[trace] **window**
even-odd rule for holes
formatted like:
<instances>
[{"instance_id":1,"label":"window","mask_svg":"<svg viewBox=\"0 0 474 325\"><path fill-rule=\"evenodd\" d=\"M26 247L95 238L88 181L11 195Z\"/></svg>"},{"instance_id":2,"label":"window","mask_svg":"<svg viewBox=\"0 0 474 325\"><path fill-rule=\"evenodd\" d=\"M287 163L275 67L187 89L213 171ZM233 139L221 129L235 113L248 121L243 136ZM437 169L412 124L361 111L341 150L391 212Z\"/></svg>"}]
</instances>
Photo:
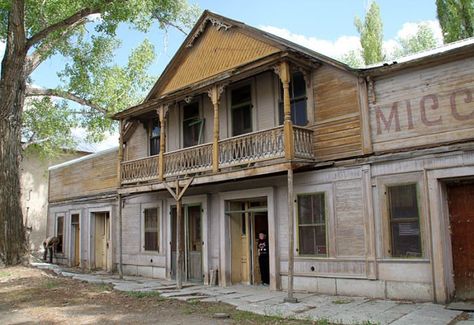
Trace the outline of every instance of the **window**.
<instances>
[{"instance_id":1,"label":"window","mask_svg":"<svg viewBox=\"0 0 474 325\"><path fill-rule=\"evenodd\" d=\"M418 200L417 195L417 184L406 184L404 185L387 186L387 191L391 242L391 250L390 252L392 257L421 257L422 253L421 248L421 242L419 216Z\"/></svg>"},{"instance_id":2,"label":"window","mask_svg":"<svg viewBox=\"0 0 474 325\"><path fill-rule=\"evenodd\" d=\"M56 252L59 253L63 253L63 249L64 235L63 237L64 231L64 218L63 216L59 216L58 218L57 216L56 231L56 236L58 239L58 243L56 247Z\"/></svg>"},{"instance_id":3,"label":"window","mask_svg":"<svg viewBox=\"0 0 474 325\"><path fill-rule=\"evenodd\" d=\"M158 119L154 119L152 122L151 130L150 135L150 154L151 156L159 154L160 150L160 133L161 129L160 127L160 123Z\"/></svg>"},{"instance_id":4,"label":"window","mask_svg":"<svg viewBox=\"0 0 474 325\"><path fill-rule=\"evenodd\" d=\"M158 208L147 208L143 210L144 218L144 245L143 247L145 251L159 251L159 219Z\"/></svg>"},{"instance_id":5,"label":"window","mask_svg":"<svg viewBox=\"0 0 474 325\"><path fill-rule=\"evenodd\" d=\"M306 89L306 85L303 73L298 71L293 73L291 77L291 81L289 85L290 94L291 112L292 121L294 125L304 126L308 123L307 116L307 104ZM284 120L283 97L283 88L280 82L280 97L279 110L280 124L283 124Z\"/></svg>"},{"instance_id":6,"label":"window","mask_svg":"<svg viewBox=\"0 0 474 325\"><path fill-rule=\"evenodd\" d=\"M298 251L300 255L304 255L327 256L326 229L325 193L316 193L310 194L298 195L297 199L298 219Z\"/></svg>"},{"instance_id":7,"label":"window","mask_svg":"<svg viewBox=\"0 0 474 325\"><path fill-rule=\"evenodd\" d=\"M200 119L199 108L199 102L192 102L194 103L187 104L183 106L183 147L188 147L197 145L202 143L203 125L204 124L202 119Z\"/></svg>"},{"instance_id":8,"label":"window","mask_svg":"<svg viewBox=\"0 0 474 325\"><path fill-rule=\"evenodd\" d=\"M250 85L246 85L239 88L233 89L231 92L231 107L232 129L232 136L235 136L247 133L252 132L252 108L251 87Z\"/></svg>"}]
</instances>

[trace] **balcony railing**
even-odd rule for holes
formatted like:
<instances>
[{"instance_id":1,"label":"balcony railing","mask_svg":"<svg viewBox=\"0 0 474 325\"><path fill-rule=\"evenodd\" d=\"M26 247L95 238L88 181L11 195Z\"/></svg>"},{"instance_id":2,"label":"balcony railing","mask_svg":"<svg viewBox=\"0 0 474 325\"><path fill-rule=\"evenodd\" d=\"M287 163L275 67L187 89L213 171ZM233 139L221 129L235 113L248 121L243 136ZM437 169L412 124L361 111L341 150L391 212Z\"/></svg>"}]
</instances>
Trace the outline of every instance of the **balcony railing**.
<instances>
[{"instance_id":1,"label":"balcony railing","mask_svg":"<svg viewBox=\"0 0 474 325\"><path fill-rule=\"evenodd\" d=\"M226 168L238 166L245 166L270 160L285 158L284 135L283 125L269 129L250 133L225 139L219 141L219 168ZM211 171L213 166L213 143L207 143L200 145L164 153L164 177L175 176ZM126 184L157 180L159 175L159 155L121 163L121 183ZM313 159L313 130L301 127L293 126L294 156L299 159Z\"/></svg>"}]
</instances>

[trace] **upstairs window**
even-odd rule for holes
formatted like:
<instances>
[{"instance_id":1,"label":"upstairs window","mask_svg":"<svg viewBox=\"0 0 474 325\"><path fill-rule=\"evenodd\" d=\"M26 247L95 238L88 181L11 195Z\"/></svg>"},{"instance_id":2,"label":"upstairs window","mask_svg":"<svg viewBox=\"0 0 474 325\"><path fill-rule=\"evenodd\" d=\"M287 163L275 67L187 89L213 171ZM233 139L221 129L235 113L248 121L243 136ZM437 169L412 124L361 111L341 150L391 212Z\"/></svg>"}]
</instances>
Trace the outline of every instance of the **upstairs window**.
<instances>
[{"instance_id":1,"label":"upstairs window","mask_svg":"<svg viewBox=\"0 0 474 325\"><path fill-rule=\"evenodd\" d=\"M290 94L291 112L292 123L295 125L303 126L307 125L308 121L307 116L307 105L306 88L306 84L303 73L299 71L292 73L290 82L289 87ZM279 116L280 124L284 123L283 93L283 88L280 82L280 93L279 112Z\"/></svg>"},{"instance_id":2,"label":"upstairs window","mask_svg":"<svg viewBox=\"0 0 474 325\"><path fill-rule=\"evenodd\" d=\"M200 117L199 106L199 102L192 102L194 103L187 104L183 106L183 148L194 146L202 143L203 127L204 122Z\"/></svg>"},{"instance_id":3,"label":"upstairs window","mask_svg":"<svg viewBox=\"0 0 474 325\"><path fill-rule=\"evenodd\" d=\"M63 253L64 251L64 245L63 247L64 241L64 218L63 216L59 216L58 218L57 216L56 232L56 236L58 239L58 243L56 247L56 252L59 253Z\"/></svg>"},{"instance_id":4,"label":"upstairs window","mask_svg":"<svg viewBox=\"0 0 474 325\"><path fill-rule=\"evenodd\" d=\"M298 251L299 255L323 256L327 256L326 223L325 194L323 193L310 194L298 195L297 201L298 221Z\"/></svg>"},{"instance_id":5,"label":"upstairs window","mask_svg":"<svg viewBox=\"0 0 474 325\"><path fill-rule=\"evenodd\" d=\"M151 130L150 135L150 154L151 156L159 154L160 150L160 133L161 129L160 127L160 123L158 119L154 119L152 122Z\"/></svg>"},{"instance_id":6,"label":"upstairs window","mask_svg":"<svg viewBox=\"0 0 474 325\"><path fill-rule=\"evenodd\" d=\"M158 208L147 208L143 210L144 234L144 243L143 247L145 251L159 251L159 219Z\"/></svg>"},{"instance_id":7,"label":"upstairs window","mask_svg":"<svg viewBox=\"0 0 474 325\"><path fill-rule=\"evenodd\" d=\"M231 107L232 129L232 136L236 136L247 133L252 132L252 105L251 88L251 84L236 88L231 91Z\"/></svg>"},{"instance_id":8,"label":"upstairs window","mask_svg":"<svg viewBox=\"0 0 474 325\"><path fill-rule=\"evenodd\" d=\"M392 257L422 257L420 229L419 212L417 192L417 184L406 184L404 185L387 186L387 190L388 206L391 242L391 248L390 252Z\"/></svg>"}]
</instances>

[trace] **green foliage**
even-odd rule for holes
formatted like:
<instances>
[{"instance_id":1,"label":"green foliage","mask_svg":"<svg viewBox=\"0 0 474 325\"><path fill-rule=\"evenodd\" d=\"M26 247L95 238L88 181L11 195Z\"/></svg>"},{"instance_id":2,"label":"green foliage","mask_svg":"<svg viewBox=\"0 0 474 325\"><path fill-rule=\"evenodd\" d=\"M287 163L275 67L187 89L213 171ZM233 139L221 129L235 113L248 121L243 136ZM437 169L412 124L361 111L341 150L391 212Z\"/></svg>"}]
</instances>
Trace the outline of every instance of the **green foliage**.
<instances>
[{"instance_id":1,"label":"green foliage","mask_svg":"<svg viewBox=\"0 0 474 325\"><path fill-rule=\"evenodd\" d=\"M147 32L156 27L166 29L171 26L184 32L193 25L198 13L197 7L188 4L187 0L131 0L123 1L101 0L25 0L25 24L26 36L38 40L30 46L28 60L25 64L28 68L26 79L32 84L31 74L44 60L50 60L52 64L61 64L65 67L59 72L59 85L53 89L45 89L35 86L39 92L27 94L29 97L24 108L22 140L49 155L61 149L74 147L71 129L79 127L86 129L88 141L95 142L103 139L105 132L114 130L117 126L109 117L115 113L138 103L149 89L156 77L148 75L148 69L155 59L155 48L147 39L129 54L128 62L115 63L115 54L121 45L117 29L121 23L140 32ZM5 42L8 30L7 20L11 4L11 0L0 0L0 41ZM82 17L73 23L65 19L74 15ZM59 23L61 28L51 28ZM45 29L49 32L39 37Z\"/></svg>"},{"instance_id":2,"label":"green foliage","mask_svg":"<svg viewBox=\"0 0 474 325\"><path fill-rule=\"evenodd\" d=\"M344 63L351 67L356 68L363 67L364 65L363 59L361 55L360 51L355 50L351 50L340 57L339 60Z\"/></svg>"},{"instance_id":3,"label":"green foliage","mask_svg":"<svg viewBox=\"0 0 474 325\"><path fill-rule=\"evenodd\" d=\"M417 27L417 31L415 35L411 37L402 38L398 40L401 48L395 55L397 57L415 53L433 48L437 46L437 43L433 31L428 24L424 23L420 23Z\"/></svg>"},{"instance_id":4,"label":"green foliage","mask_svg":"<svg viewBox=\"0 0 474 325\"><path fill-rule=\"evenodd\" d=\"M443 33L444 42L448 43L474 36L474 0L436 0L437 14Z\"/></svg>"},{"instance_id":5,"label":"green foliage","mask_svg":"<svg viewBox=\"0 0 474 325\"><path fill-rule=\"evenodd\" d=\"M141 298L155 298L159 300L163 300L166 298L161 297L160 293L156 291L129 291L125 293L127 294L126 295L133 298L143 299Z\"/></svg>"},{"instance_id":6,"label":"green foliage","mask_svg":"<svg viewBox=\"0 0 474 325\"><path fill-rule=\"evenodd\" d=\"M356 16L354 23L360 35L360 39L362 48L362 54L365 64L368 65L380 62L384 59L382 50L383 42L383 26L380 14L380 8L374 0L371 4L363 22Z\"/></svg>"}]
</instances>

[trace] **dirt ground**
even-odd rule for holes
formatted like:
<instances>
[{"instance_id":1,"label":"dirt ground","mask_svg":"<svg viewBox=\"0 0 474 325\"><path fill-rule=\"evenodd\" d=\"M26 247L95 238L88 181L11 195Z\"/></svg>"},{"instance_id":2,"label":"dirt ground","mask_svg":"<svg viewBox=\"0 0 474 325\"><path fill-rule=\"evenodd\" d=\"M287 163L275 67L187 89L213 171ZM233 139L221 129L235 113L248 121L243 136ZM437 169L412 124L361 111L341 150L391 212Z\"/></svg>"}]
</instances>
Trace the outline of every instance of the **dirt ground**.
<instances>
[{"instance_id":1,"label":"dirt ground","mask_svg":"<svg viewBox=\"0 0 474 325\"><path fill-rule=\"evenodd\" d=\"M220 303L184 302L160 297L158 293L125 293L112 290L110 286L89 284L58 276L50 272L28 267L19 266L8 268L0 268L0 324L30 324L34 323L51 324L71 323L76 324L108 324L112 323L139 324L275 324L308 324L308 322L292 321L260 316L245 312L237 311L234 307ZM214 317L215 313L225 313L229 315L229 319L218 319Z\"/></svg>"}]
</instances>

